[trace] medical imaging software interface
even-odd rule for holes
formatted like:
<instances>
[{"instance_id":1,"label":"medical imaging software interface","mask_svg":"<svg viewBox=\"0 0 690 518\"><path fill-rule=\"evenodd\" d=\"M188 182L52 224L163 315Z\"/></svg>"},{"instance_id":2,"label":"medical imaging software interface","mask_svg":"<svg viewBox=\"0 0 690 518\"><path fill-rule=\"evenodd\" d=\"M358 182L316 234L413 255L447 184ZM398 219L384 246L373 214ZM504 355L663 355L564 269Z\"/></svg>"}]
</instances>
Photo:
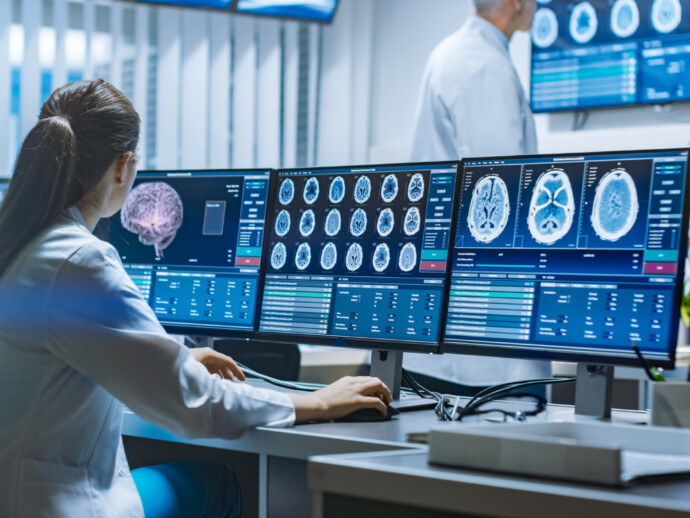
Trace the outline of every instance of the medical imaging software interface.
<instances>
[{"instance_id":1,"label":"medical imaging software interface","mask_svg":"<svg viewBox=\"0 0 690 518\"><path fill-rule=\"evenodd\" d=\"M458 163L429 165L404 165L354 169L347 168L279 171L273 208L269 209L266 276L258 330L269 332L417 342L436 344L438 339Z\"/></svg>"},{"instance_id":2,"label":"medical imaging software interface","mask_svg":"<svg viewBox=\"0 0 690 518\"><path fill-rule=\"evenodd\" d=\"M460 187L458 215L452 258L451 283L444 342L512 347L607 356L634 356L629 340L633 339L650 359L669 359L673 308L679 258L687 156L687 151L660 151L656 152L564 157L524 157L519 159L466 161Z\"/></svg>"},{"instance_id":3,"label":"medical imaging software interface","mask_svg":"<svg viewBox=\"0 0 690 518\"><path fill-rule=\"evenodd\" d=\"M595 0L583 1L539 0L532 28L532 50L531 103L533 111L546 111L650 103L659 103L690 99L690 0Z\"/></svg>"},{"instance_id":4,"label":"medical imaging software interface","mask_svg":"<svg viewBox=\"0 0 690 518\"><path fill-rule=\"evenodd\" d=\"M267 198L269 190L270 170L260 171L139 172L135 184L120 213L111 218L109 239L119 252L126 270L149 303L163 325L208 329L221 328L253 331L257 298Z\"/></svg>"}]
</instances>

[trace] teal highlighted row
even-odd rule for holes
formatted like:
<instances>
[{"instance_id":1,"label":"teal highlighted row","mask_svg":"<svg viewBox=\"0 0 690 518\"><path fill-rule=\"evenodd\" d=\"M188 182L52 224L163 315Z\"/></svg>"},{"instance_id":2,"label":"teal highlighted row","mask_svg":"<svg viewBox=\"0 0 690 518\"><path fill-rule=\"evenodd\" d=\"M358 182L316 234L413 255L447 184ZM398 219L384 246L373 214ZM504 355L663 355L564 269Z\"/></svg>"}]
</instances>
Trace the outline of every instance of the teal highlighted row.
<instances>
[{"instance_id":1,"label":"teal highlighted row","mask_svg":"<svg viewBox=\"0 0 690 518\"><path fill-rule=\"evenodd\" d=\"M645 262L676 262L678 258L678 250L646 250L644 254L644 258Z\"/></svg>"},{"instance_id":2,"label":"teal highlighted row","mask_svg":"<svg viewBox=\"0 0 690 518\"><path fill-rule=\"evenodd\" d=\"M237 256L242 257L261 257L261 247L237 247Z\"/></svg>"},{"instance_id":3,"label":"teal highlighted row","mask_svg":"<svg viewBox=\"0 0 690 518\"><path fill-rule=\"evenodd\" d=\"M291 291L272 291L266 290L264 293L265 296L295 297L323 298L330 298L330 293L307 292Z\"/></svg>"},{"instance_id":4,"label":"teal highlighted row","mask_svg":"<svg viewBox=\"0 0 690 518\"><path fill-rule=\"evenodd\" d=\"M421 259L424 260L446 260L448 253L446 250L422 250Z\"/></svg>"},{"instance_id":5,"label":"teal highlighted row","mask_svg":"<svg viewBox=\"0 0 690 518\"><path fill-rule=\"evenodd\" d=\"M491 291L493 292L483 291L451 291L451 296L474 297L478 297L485 298L487 297L504 298L534 299L534 293L505 292Z\"/></svg>"},{"instance_id":6,"label":"teal highlighted row","mask_svg":"<svg viewBox=\"0 0 690 518\"><path fill-rule=\"evenodd\" d=\"M631 69L626 66L614 66L614 67L586 69L577 71L566 72L540 73L534 74L532 78L533 83L548 83L556 81L575 80L580 80L596 78L613 77L620 77L631 72L634 72L634 68Z\"/></svg>"}]
</instances>

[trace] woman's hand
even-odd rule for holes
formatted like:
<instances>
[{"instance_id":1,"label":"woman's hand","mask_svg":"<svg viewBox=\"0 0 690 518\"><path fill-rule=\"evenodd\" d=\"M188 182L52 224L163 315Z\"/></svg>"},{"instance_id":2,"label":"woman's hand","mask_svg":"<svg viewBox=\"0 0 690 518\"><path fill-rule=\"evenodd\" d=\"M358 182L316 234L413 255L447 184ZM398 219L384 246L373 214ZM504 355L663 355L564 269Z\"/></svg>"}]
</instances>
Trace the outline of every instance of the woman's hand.
<instances>
[{"instance_id":1,"label":"woman's hand","mask_svg":"<svg viewBox=\"0 0 690 518\"><path fill-rule=\"evenodd\" d=\"M373 377L344 377L322 389L306 394L288 394L293 401L296 411L296 422L319 421L328 421L340 418L362 408L375 408L384 415L386 414L386 405L392 401L390 391L380 379Z\"/></svg>"},{"instance_id":2,"label":"woman's hand","mask_svg":"<svg viewBox=\"0 0 690 518\"><path fill-rule=\"evenodd\" d=\"M203 365L208 370L210 374L217 374L222 378L232 381L236 378L242 382L246 379L244 374L233 360L228 356L207 347L195 348L189 349L192 356Z\"/></svg>"}]
</instances>

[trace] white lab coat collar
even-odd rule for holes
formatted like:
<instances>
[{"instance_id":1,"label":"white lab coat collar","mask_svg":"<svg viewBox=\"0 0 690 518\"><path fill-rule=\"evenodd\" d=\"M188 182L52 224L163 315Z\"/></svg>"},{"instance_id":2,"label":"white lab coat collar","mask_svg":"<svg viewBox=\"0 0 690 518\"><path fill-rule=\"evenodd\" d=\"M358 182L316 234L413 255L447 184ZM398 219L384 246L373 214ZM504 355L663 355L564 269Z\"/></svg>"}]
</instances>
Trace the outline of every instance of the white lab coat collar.
<instances>
[{"instance_id":1,"label":"white lab coat collar","mask_svg":"<svg viewBox=\"0 0 690 518\"><path fill-rule=\"evenodd\" d=\"M467 27L471 30L475 30L484 36L487 41L499 49L504 50L508 53L509 45L509 40L498 28L488 21L476 15L472 15L466 23Z\"/></svg>"},{"instance_id":2,"label":"white lab coat collar","mask_svg":"<svg viewBox=\"0 0 690 518\"><path fill-rule=\"evenodd\" d=\"M68 218L73 220L86 228L86 224L84 219L81 213L77 207L71 207L62 211L62 215Z\"/></svg>"}]
</instances>

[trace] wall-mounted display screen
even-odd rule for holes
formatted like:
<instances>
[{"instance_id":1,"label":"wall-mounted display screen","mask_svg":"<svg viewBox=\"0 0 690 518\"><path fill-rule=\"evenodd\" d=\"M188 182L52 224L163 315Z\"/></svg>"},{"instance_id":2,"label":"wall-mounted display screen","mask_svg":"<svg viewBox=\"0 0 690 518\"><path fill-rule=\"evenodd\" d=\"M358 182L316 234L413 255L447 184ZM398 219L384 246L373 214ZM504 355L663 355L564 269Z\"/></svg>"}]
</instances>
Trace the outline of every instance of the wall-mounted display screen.
<instances>
[{"instance_id":1,"label":"wall-mounted display screen","mask_svg":"<svg viewBox=\"0 0 690 518\"><path fill-rule=\"evenodd\" d=\"M337 6L338 0L306 0L302 1L280 0L236 0L235 9L239 14L250 14L297 19L301 20L319 22L331 22Z\"/></svg>"},{"instance_id":2,"label":"wall-mounted display screen","mask_svg":"<svg viewBox=\"0 0 690 518\"><path fill-rule=\"evenodd\" d=\"M539 0L532 27L531 104L533 111L538 112L663 103L690 99L690 0Z\"/></svg>"},{"instance_id":3,"label":"wall-mounted display screen","mask_svg":"<svg viewBox=\"0 0 690 518\"><path fill-rule=\"evenodd\" d=\"M222 9L226 10L230 8L233 0L134 0L134 1L146 3L166 5L174 6Z\"/></svg>"}]
</instances>

